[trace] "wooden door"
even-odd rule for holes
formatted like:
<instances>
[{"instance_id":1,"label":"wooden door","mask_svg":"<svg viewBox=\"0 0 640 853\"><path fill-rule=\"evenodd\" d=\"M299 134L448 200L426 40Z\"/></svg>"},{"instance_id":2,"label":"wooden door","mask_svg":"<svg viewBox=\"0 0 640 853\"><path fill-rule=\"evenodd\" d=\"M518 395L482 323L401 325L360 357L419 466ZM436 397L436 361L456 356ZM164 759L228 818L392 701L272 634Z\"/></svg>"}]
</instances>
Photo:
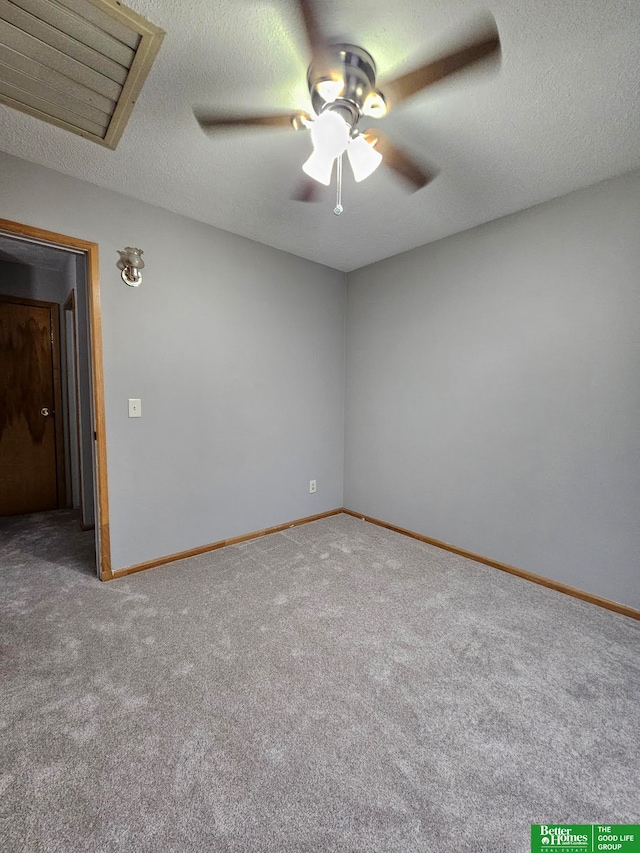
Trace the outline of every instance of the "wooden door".
<instances>
[{"instance_id":1,"label":"wooden door","mask_svg":"<svg viewBox=\"0 0 640 853\"><path fill-rule=\"evenodd\" d=\"M65 506L59 347L59 308L57 304L14 297L0 297L0 516L55 509Z\"/></svg>"}]
</instances>

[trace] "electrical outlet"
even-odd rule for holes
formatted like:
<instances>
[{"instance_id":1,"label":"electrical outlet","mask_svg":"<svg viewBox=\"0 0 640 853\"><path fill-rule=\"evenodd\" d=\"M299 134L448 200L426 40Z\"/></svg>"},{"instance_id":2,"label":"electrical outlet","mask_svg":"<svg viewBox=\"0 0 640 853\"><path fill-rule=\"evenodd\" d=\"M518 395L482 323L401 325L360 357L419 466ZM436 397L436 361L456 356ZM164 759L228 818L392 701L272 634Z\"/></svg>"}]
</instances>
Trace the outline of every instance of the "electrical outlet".
<instances>
[{"instance_id":1,"label":"electrical outlet","mask_svg":"<svg viewBox=\"0 0 640 853\"><path fill-rule=\"evenodd\" d=\"M314 479L309 481L309 493L311 494L316 493L316 480Z\"/></svg>"}]
</instances>

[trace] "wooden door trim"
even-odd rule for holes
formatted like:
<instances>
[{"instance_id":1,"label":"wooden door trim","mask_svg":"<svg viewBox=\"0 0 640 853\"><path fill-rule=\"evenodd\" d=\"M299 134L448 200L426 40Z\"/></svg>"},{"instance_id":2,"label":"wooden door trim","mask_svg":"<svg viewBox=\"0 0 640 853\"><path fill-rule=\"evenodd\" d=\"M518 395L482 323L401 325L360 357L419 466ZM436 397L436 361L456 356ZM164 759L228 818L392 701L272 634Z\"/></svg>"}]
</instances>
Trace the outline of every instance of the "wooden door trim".
<instances>
[{"instance_id":1,"label":"wooden door trim","mask_svg":"<svg viewBox=\"0 0 640 853\"><path fill-rule=\"evenodd\" d=\"M0 218L0 232L49 243L58 247L79 250L85 254L87 261L86 271L88 294L89 322L89 344L91 359L94 425L96 448L96 461L97 511L100 549L98 556L99 575L101 580L108 580L112 578L110 540L105 413L104 394L102 332L100 292L98 243L93 242L7 220Z\"/></svg>"},{"instance_id":2,"label":"wooden door trim","mask_svg":"<svg viewBox=\"0 0 640 853\"><path fill-rule=\"evenodd\" d=\"M0 295L0 302L47 309L50 315L51 350L52 362L52 374L54 418L54 437L56 480L56 502L58 510L66 507L66 477L63 428L63 403L62 390L60 336L60 308L58 303L49 301L37 300L26 297L7 295Z\"/></svg>"},{"instance_id":3,"label":"wooden door trim","mask_svg":"<svg viewBox=\"0 0 640 853\"><path fill-rule=\"evenodd\" d=\"M4 302L28 305L35 307L50 308L53 306L59 307L57 302L53 302L33 299L20 296L14 296L6 294L0 294L0 301Z\"/></svg>"}]
</instances>

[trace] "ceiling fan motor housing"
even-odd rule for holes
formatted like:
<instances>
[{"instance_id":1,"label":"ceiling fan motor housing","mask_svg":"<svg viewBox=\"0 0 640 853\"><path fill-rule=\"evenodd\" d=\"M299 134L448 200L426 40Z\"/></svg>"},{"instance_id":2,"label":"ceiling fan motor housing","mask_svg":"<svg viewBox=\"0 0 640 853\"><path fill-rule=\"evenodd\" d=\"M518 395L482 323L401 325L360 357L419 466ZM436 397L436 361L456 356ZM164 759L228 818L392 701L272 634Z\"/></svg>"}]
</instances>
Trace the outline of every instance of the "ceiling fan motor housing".
<instances>
[{"instance_id":1,"label":"ceiling fan motor housing","mask_svg":"<svg viewBox=\"0 0 640 853\"><path fill-rule=\"evenodd\" d=\"M359 120L365 112L365 102L370 95L379 96L375 88L376 67L373 59L367 51L358 46L347 44L329 45L327 53L321 61L316 61L311 64L308 71L308 83L313 108L318 116L327 109L338 112L352 130ZM326 83L336 83L334 88Z\"/></svg>"}]
</instances>

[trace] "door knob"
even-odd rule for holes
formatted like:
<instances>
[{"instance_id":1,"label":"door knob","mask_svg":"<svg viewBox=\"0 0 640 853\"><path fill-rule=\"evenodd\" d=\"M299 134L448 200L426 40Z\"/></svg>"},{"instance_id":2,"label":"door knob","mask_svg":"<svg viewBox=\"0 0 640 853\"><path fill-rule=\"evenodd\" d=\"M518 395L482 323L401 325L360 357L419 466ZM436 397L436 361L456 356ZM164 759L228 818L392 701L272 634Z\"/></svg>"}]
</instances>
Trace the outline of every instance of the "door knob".
<instances>
[{"instance_id":1,"label":"door knob","mask_svg":"<svg viewBox=\"0 0 640 853\"><path fill-rule=\"evenodd\" d=\"M50 411L48 407L43 407L41 410L41 414L43 417L47 417L50 415Z\"/></svg>"}]
</instances>

